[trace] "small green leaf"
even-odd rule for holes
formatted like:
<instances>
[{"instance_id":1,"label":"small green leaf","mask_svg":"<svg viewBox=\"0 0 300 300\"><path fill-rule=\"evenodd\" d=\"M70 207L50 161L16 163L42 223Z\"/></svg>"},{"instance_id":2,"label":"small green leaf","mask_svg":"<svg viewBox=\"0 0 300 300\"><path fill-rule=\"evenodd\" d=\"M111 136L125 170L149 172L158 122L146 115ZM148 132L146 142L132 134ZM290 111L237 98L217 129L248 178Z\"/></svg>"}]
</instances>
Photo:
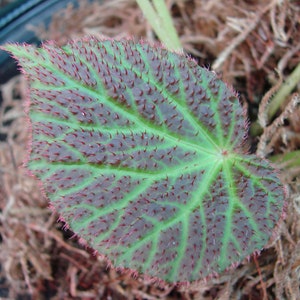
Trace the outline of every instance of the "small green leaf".
<instances>
[{"instance_id":1,"label":"small green leaf","mask_svg":"<svg viewBox=\"0 0 300 300\"><path fill-rule=\"evenodd\" d=\"M186 57L146 43L136 44L131 41L96 40L92 38L74 41L61 48L49 43L37 50L32 46L8 45L4 48L16 56L30 83L30 101L28 110L32 133L30 158L27 164L32 174L42 182L42 186L52 205L69 225L71 229L118 268L126 268L169 282L184 282L196 280L222 271L260 249L267 243L282 214L284 201L284 190L274 170L267 161L246 153L244 146L246 135L246 120L241 106L234 92L230 89L211 72L198 66L194 61Z\"/></svg>"}]
</instances>

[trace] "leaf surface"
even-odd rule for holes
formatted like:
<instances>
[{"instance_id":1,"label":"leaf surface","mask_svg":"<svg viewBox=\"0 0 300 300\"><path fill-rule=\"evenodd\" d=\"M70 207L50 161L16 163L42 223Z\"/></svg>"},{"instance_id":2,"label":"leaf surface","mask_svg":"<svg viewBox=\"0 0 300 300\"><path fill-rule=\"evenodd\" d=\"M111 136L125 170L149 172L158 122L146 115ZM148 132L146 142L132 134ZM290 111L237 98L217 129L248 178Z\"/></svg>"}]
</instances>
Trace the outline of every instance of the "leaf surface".
<instances>
[{"instance_id":1,"label":"leaf surface","mask_svg":"<svg viewBox=\"0 0 300 300\"><path fill-rule=\"evenodd\" d=\"M194 61L182 55L143 43L137 44L131 41L98 40L91 38L71 42L62 48L49 43L38 49L31 46L7 45L6 49L15 55L27 76L30 86L30 102L28 110L32 130L31 151L27 165L30 170L42 183L43 188L52 205L69 225L71 229L118 268L127 268L169 282L183 282L196 280L222 271L258 250L266 244L282 214L284 199L284 192L276 173L269 163L253 155L247 155L243 145L246 137L246 123L242 108L235 93L230 89L211 72L198 66Z\"/></svg>"}]
</instances>

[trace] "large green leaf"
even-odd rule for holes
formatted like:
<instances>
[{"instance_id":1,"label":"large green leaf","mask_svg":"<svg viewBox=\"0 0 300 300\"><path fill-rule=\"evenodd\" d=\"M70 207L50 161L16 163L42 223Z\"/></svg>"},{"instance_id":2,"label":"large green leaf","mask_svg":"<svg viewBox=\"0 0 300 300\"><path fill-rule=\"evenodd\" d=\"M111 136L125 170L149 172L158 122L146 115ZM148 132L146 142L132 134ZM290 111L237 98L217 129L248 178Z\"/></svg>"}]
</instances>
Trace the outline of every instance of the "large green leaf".
<instances>
[{"instance_id":1,"label":"large green leaf","mask_svg":"<svg viewBox=\"0 0 300 300\"><path fill-rule=\"evenodd\" d=\"M71 229L118 268L126 268L170 282L183 282L196 280L220 272L260 249L267 243L282 213L284 200L284 192L274 169L264 160L252 155L247 155L243 145L246 137L246 123L242 108L234 92L230 89L211 72L200 67L191 59L158 47L152 47L145 43L137 44L131 41L98 40L91 38L72 42L61 48L49 43L38 50L31 46L8 45L4 48L14 54L27 76L30 86L30 100L28 111L31 122L32 136L30 157L27 165L33 175L40 179L44 191L52 205L69 225Z\"/></svg>"}]
</instances>

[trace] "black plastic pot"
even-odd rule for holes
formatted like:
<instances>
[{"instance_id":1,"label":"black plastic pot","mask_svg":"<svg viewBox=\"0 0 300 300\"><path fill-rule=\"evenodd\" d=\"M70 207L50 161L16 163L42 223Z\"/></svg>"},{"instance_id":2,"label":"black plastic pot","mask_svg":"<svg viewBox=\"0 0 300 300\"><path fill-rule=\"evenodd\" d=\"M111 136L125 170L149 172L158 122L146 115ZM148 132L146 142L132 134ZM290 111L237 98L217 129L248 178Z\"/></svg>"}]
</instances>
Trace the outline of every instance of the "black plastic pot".
<instances>
[{"instance_id":1,"label":"black plastic pot","mask_svg":"<svg viewBox=\"0 0 300 300\"><path fill-rule=\"evenodd\" d=\"M48 26L54 13L55 13L62 9L71 3L76 7L80 0L17 0L0 9L0 46L8 42L17 42L22 43L24 42L32 44L32 43L39 44L40 40L36 37L32 31L28 30L27 25L39 26L41 24ZM0 84L2 84L18 73L14 60L10 58L8 54L1 50L0 55Z\"/></svg>"}]
</instances>

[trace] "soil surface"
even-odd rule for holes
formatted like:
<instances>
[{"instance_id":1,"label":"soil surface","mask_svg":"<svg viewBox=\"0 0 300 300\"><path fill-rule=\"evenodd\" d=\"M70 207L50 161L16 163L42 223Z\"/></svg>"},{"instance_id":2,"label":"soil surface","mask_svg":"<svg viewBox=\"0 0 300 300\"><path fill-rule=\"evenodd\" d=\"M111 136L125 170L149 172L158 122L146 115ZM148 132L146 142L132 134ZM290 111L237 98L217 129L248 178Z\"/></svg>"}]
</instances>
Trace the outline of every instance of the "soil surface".
<instances>
[{"instance_id":1,"label":"soil surface","mask_svg":"<svg viewBox=\"0 0 300 300\"><path fill-rule=\"evenodd\" d=\"M299 80L299 74L291 89L282 94L286 82L300 63L300 1L284 0L262 1L166 0L185 51L198 61L200 65L212 69L239 92L241 102L247 111L250 125L249 150L273 161L280 171L280 177L288 192L285 220L279 225L275 237L260 253L243 262L236 268L210 280L193 283L189 286L171 286L159 287L139 277L135 278L125 273L121 274L112 269L108 269L106 263L80 244L49 209L47 200L41 194L36 182L26 174L22 164L26 156L28 134L24 112L24 100L26 96L26 84L21 74L0 87L0 246L0 299L150 299L177 299L218 300L300 299L299 283L300 275L300 139ZM53 40L62 45L69 39L87 35L106 36L121 39L129 36L154 41L156 37L133 0L111 0L90 4L83 0L79 9L69 7L55 16L49 28L32 28L42 40ZM276 96L279 104L270 115L270 108Z\"/></svg>"}]
</instances>

